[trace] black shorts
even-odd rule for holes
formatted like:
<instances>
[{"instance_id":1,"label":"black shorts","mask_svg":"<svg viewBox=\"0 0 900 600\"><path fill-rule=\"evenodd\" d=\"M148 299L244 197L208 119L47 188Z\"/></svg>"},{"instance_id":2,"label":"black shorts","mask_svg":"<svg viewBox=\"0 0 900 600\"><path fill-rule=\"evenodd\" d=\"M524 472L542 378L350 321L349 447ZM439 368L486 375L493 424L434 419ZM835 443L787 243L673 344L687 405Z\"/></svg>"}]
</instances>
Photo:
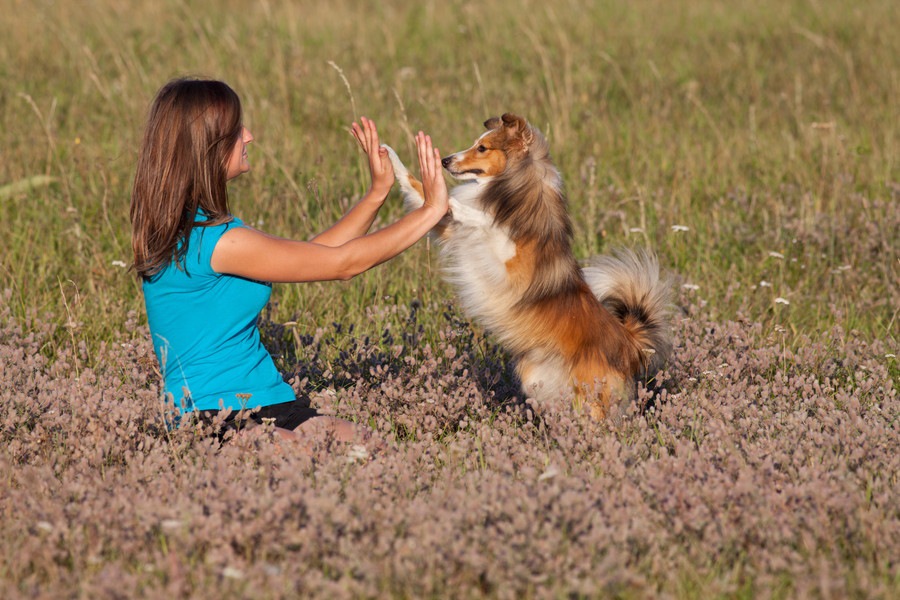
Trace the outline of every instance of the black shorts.
<instances>
[{"instance_id":1,"label":"black shorts","mask_svg":"<svg viewBox=\"0 0 900 600\"><path fill-rule=\"evenodd\" d=\"M224 421L221 434L230 429L238 430L251 428L262 424L264 420L272 420L275 427L292 430L304 422L321 414L316 410L296 400L288 402L265 406L255 410L250 409L231 412ZM207 424L211 424L220 410L204 410L199 412L199 420Z\"/></svg>"}]
</instances>

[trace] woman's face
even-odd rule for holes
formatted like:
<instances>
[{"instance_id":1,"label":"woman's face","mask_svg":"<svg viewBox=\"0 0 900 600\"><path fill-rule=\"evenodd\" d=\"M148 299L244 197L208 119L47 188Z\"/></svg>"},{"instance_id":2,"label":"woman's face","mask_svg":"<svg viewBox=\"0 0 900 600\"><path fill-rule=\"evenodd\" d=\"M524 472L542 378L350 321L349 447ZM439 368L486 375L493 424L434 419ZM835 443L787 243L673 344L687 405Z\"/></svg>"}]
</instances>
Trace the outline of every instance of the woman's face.
<instances>
[{"instance_id":1,"label":"woman's face","mask_svg":"<svg viewBox=\"0 0 900 600\"><path fill-rule=\"evenodd\" d=\"M232 179L250 170L250 166L247 153L247 145L252 142L254 138L248 129L242 127L241 133L233 149L228 162L226 176L228 180Z\"/></svg>"}]
</instances>

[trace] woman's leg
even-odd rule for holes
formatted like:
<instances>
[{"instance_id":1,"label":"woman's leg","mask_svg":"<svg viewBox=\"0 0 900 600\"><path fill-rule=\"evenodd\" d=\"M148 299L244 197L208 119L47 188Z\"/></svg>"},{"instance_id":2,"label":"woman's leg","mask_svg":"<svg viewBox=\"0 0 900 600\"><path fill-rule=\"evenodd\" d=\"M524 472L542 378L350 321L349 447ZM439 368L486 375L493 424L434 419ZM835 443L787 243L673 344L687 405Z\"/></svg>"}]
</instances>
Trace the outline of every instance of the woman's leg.
<instances>
[{"instance_id":1,"label":"woman's leg","mask_svg":"<svg viewBox=\"0 0 900 600\"><path fill-rule=\"evenodd\" d=\"M283 425L274 427L274 431L279 441L291 442L298 449L305 454L312 455L319 448L326 448L332 443L337 442L362 447L367 452L384 450L388 445L370 428L337 417L322 415L309 416L308 412L302 416L302 421L292 429ZM238 438L259 428L251 420L251 425L246 429L238 433Z\"/></svg>"},{"instance_id":2,"label":"woman's leg","mask_svg":"<svg viewBox=\"0 0 900 600\"><path fill-rule=\"evenodd\" d=\"M316 444L331 441L360 444L365 444L372 440L374 432L366 427L360 426L348 420L323 415L308 419L295 428L293 432L297 437L303 440L308 440Z\"/></svg>"}]
</instances>

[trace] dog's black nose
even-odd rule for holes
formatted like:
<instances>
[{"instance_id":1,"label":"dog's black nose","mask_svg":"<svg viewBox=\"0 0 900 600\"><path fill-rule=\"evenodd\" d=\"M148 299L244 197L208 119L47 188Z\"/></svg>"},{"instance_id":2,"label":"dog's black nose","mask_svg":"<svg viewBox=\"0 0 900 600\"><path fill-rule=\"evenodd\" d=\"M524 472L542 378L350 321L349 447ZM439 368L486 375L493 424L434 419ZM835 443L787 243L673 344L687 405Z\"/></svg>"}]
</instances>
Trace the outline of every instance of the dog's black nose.
<instances>
[{"instance_id":1,"label":"dog's black nose","mask_svg":"<svg viewBox=\"0 0 900 600\"><path fill-rule=\"evenodd\" d=\"M441 159L441 163L444 168L448 168L451 162L452 162L452 158L453 157L449 156Z\"/></svg>"}]
</instances>

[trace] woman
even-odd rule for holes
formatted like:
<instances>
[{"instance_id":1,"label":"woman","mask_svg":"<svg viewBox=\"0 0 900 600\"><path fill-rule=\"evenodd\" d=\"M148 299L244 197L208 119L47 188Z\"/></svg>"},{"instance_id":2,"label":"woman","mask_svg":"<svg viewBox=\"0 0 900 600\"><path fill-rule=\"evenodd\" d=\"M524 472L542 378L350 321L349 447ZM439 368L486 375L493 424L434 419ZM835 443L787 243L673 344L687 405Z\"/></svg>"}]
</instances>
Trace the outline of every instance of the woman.
<instances>
[{"instance_id":1,"label":"woman","mask_svg":"<svg viewBox=\"0 0 900 600\"><path fill-rule=\"evenodd\" d=\"M349 442L359 433L351 423L322 415L298 403L291 387L285 383L261 342L256 320L271 295L271 282L303 282L348 279L396 256L426 234L448 211L448 195L441 171L439 153L428 136L419 131L416 140L426 199L425 205L377 232L367 233L394 182L394 174L386 152L380 145L375 123L363 117L351 130L368 158L372 182L365 196L332 227L306 242L274 237L246 225L229 211L226 182L250 170L247 146L254 138L243 125L240 99L225 82L179 78L162 87L153 102L140 149L131 200L131 215L135 271L141 276L151 336L163 375L166 393L172 395L180 413L202 411L207 417L220 409L238 410L262 407L250 417L256 422L271 417L281 437L299 440L326 433Z\"/></svg>"}]
</instances>

